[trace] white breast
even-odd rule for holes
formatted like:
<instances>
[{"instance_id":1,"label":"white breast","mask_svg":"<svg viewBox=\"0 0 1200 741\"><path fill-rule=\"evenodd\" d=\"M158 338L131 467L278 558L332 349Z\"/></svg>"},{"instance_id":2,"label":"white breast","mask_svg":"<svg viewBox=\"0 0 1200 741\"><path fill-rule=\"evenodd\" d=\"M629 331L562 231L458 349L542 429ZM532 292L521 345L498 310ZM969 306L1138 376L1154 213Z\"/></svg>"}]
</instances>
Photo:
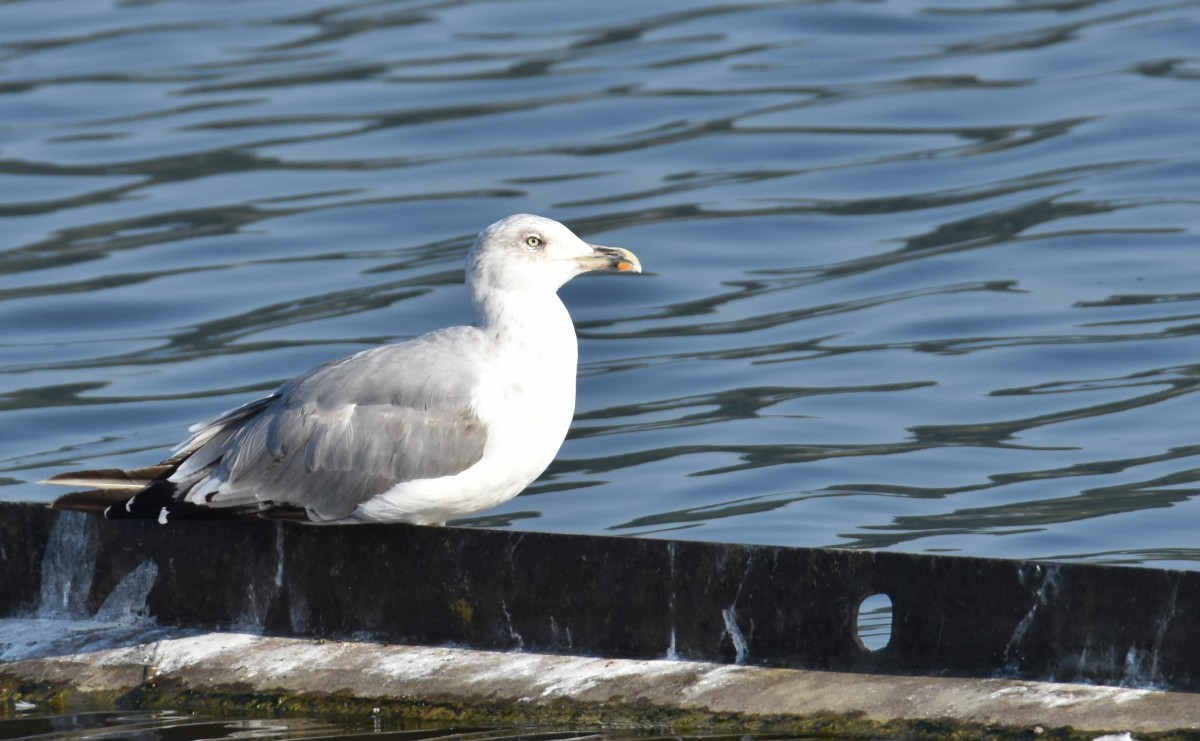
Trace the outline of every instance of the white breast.
<instances>
[{"instance_id":1,"label":"white breast","mask_svg":"<svg viewBox=\"0 0 1200 741\"><path fill-rule=\"evenodd\" d=\"M496 360L472 395L472 409L487 429L488 437L482 457L476 464L454 476L405 482L359 505L352 519L363 521L400 521L418 524L437 524L497 505L515 496L539 476L554 459L566 435L574 413L577 359L577 343L571 319L558 297L551 294L552 302L545 301L507 313L510 320L496 330Z\"/></svg>"}]
</instances>

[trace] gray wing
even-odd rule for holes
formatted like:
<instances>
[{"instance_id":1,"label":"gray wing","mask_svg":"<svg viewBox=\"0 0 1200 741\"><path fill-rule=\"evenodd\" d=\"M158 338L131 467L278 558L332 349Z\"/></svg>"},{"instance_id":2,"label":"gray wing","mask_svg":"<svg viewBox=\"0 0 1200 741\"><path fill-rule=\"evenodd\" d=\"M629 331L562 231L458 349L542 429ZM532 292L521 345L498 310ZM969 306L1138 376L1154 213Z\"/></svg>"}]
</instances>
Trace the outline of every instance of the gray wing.
<instances>
[{"instance_id":1,"label":"gray wing","mask_svg":"<svg viewBox=\"0 0 1200 741\"><path fill-rule=\"evenodd\" d=\"M320 367L284 385L276 394L232 411L200 427L184 447L192 451L172 477L180 499L209 507L246 507L274 504L305 508L318 519L338 519L350 515L357 505L403 481L454 475L481 459L487 430L471 411L470 398L483 369L487 337L473 327L459 327L432 333L404 343L372 349Z\"/></svg>"}]
</instances>

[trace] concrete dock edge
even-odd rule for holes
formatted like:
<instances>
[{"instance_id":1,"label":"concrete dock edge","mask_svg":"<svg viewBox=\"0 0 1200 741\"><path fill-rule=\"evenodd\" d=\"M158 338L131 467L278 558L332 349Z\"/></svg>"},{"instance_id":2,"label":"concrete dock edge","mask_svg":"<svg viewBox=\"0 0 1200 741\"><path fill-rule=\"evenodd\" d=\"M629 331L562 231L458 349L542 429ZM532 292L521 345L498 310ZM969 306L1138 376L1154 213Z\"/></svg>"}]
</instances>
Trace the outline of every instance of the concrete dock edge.
<instances>
[{"instance_id":1,"label":"concrete dock edge","mask_svg":"<svg viewBox=\"0 0 1200 741\"><path fill-rule=\"evenodd\" d=\"M113 522L28 504L0 504L0 716L30 707L53 713L85 708L169 708L257 713L368 714L441 722L833 735L841 737L1086 738L1133 732L1137 738L1200 738L1200 572L1029 562L911 554L573 536L498 530L384 526L324 528L260 521L163 526L144 522ZM878 650L861 641L856 619L867 596L891 597L890 639Z\"/></svg>"},{"instance_id":2,"label":"concrete dock edge","mask_svg":"<svg viewBox=\"0 0 1200 741\"><path fill-rule=\"evenodd\" d=\"M884 675L745 666L676 660L635 660L461 648L391 645L367 641L313 640L230 632L173 632L151 626L105 626L92 623L3 620L0 631L0 703L57 711L110 707L337 714L385 714L430 721L670 729L674 731L768 731L848 737L1011 738L1093 738L1108 733L1132 732L1135 738L1200 738L1200 695L1143 689L1019 680Z\"/></svg>"}]
</instances>

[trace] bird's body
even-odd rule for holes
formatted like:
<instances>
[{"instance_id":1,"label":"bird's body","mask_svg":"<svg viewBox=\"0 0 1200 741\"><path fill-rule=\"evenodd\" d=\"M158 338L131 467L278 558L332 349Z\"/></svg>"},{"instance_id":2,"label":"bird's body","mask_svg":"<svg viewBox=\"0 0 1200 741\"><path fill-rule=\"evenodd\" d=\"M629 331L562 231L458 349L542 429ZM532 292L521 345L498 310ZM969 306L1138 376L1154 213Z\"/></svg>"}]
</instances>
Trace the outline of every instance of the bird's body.
<instances>
[{"instance_id":1,"label":"bird's body","mask_svg":"<svg viewBox=\"0 0 1200 741\"><path fill-rule=\"evenodd\" d=\"M59 498L56 508L104 511L109 517L155 517L159 519L292 513L317 522L402 522L436 524L496 505L518 494L550 464L566 435L574 410L577 345L573 323L556 290L574 275L591 270L641 271L636 258L626 250L586 245L560 223L532 215L516 215L496 223L480 234L468 260L468 281L477 315L476 325L441 329L405 342L370 349L312 369L267 396L192 427L192 435L163 464L133 471L84 471L54 476L49 483L96 487Z\"/></svg>"}]
</instances>

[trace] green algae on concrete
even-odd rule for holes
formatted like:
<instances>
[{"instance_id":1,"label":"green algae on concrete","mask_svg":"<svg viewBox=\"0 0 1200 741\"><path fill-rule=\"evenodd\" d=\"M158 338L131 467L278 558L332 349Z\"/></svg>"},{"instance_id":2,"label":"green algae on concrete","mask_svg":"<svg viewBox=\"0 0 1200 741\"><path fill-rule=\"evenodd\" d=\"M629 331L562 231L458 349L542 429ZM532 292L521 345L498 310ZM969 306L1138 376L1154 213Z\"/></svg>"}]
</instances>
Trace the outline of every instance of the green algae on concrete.
<instances>
[{"instance_id":1,"label":"green algae on concrete","mask_svg":"<svg viewBox=\"0 0 1200 741\"><path fill-rule=\"evenodd\" d=\"M195 690L147 683L123 694L99 692L80 693L64 687L15 686L0 681L0 718L18 702L32 703L58 713L104 710L179 710L218 716L299 717L337 719L377 718L383 721L415 721L437 725L531 727L644 734L756 734L845 739L899 738L921 740L1045 739L1049 741L1080 741L1094 739L1097 733L1066 728L1031 728L959 723L949 719L874 721L855 715L771 716L746 716L736 713L666 708L644 703L598 705L561 700L546 704L481 701L470 702L434 701L387 697L361 697L338 691L327 695L247 692L242 688L230 687ZM1138 739L1165 739L1193 737L1169 733L1140 733Z\"/></svg>"}]
</instances>

